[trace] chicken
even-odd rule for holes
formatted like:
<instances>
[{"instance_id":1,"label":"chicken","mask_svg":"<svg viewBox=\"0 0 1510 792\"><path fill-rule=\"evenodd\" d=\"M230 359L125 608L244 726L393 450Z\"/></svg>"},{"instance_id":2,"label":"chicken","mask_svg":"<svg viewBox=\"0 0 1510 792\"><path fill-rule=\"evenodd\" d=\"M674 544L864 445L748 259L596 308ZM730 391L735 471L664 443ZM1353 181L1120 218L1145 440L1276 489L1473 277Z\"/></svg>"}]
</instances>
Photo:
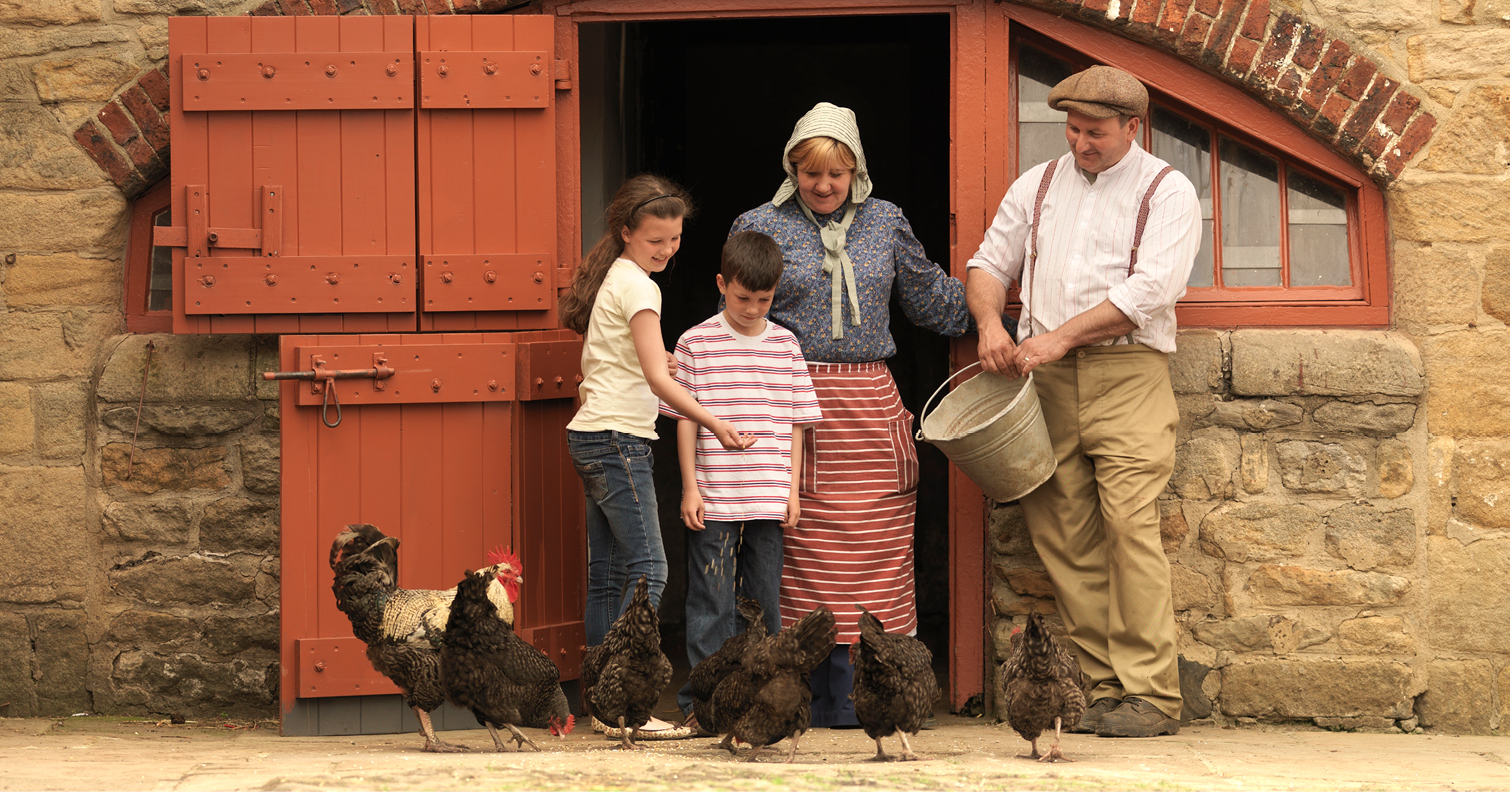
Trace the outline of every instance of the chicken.
<instances>
[{"instance_id":1,"label":"chicken","mask_svg":"<svg viewBox=\"0 0 1510 792\"><path fill-rule=\"evenodd\" d=\"M581 681L584 704L589 714L605 724L619 726L622 742L620 747L627 749L642 748L634 742L640 727L646 724L672 674L672 665L661 649L658 613L649 600L647 577L641 575L626 611L613 623L601 644L586 648L582 658Z\"/></svg>"},{"instance_id":2,"label":"chicken","mask_svg":"<svg viewBox=\"0 0 1510 792\"><path fill-rule=\"evenodd\" d=\"M786 761L792 762L802 734L810 727L812 696L808 678L814 668L834 650L837 632L834 615L825 607L820 606L779 633L748 644L740 668L718 685L709 708L710 721L703 726L725 737L720 746L735 754L734 740L750 744L753 748L746 759L752 761L763 747L789 737L793 740Z\"/></svg>"},{"instance_id":3,"label":"chicken","mask_svg":"<svg viewBox=\"0 0 1510 792\"><path fill-rule=\"evenodd\" d=\"M740 668L748 644L761 641L767 634L763 608L756 600L739 596L735 607L746 624L746 630L727 639L717 651L705 658L691 671L688 682L694 705L692 715L686 725L692 727L709 722L708 708L719 683Z\"/></svg>"},{"instance_id":4,"label":"chicken","mask_svg":"<svg viewBox=\"0 0 1510 792\"><path fill-rule=\"evenodd\" d=\"M862 613L859 619L860 640L850 647L850 658L854 671L852 698L856 718L876 744L877 752L873 760L884 761L889 759L882 746L882 738L895 734L903 746L902 760L918 760L910 746L909 736L918 734L940 695L940 690L932 668L932 653L913 636L886 633L880 621L861 606L856 606Z\"/></svg>"},{"instance_id":5,"label":"chicken","mask_svg":"<svg viewBox=\"0 0 1510 792\"><path fill-rule=\"evenodd\" d=\"M440 651L441 678L448 699L457 706L471 711L492 736L497 752L507 750L496 727L507 726L519 748L526 744L538 751L539 747L517 727L548 728L550 733L563 738L572 731L575 722L560 683L559 669L543 652L522 640L507 623L497 617L495 605L488 598L489 583L496 578L492 566L468 573L457 586Z\"/></svg>"},{"instance_id":6,"label":"chicken","mask_svg":"<svg viewBox=\"0 0 1510 792\"><path fill-rule=\"evenodd\" d=\"M332 543L328 560L334 574L332 586L338 608L349 617L355 636L367 644L367 656L373 667L401 688L405 703L416 713L425 742L422 750L433 752L461 752L466 748L441 742L435 734L429 714L446 699L440 679L439 651L455 590L409 590L397 588L399 540L368 524L349 525ZM498 619L513 624L512 602L518 598L518 557L495 550L488 559L494 574L488 585L488 596Z\"/></svg>"},{"instance_id":7,"label":"chicken","mask_svg":"<svg viewBox=\"0 0 1510 792\"><path fill-rule=\"evenodd\" d=\"M1073 655L1050 633L1037 613L1030 613L1025 628L1014 631L1011 637L1011 655L1001 669L999 694L1006 702L1008 724L1031 744L1031 754L1026 757L1042 762L1069 761L1060 750L1060 732L1073 728L1078 723L1086 708L1084 694L1081 686L1082 672ZM1040 756L1037 744L1038 737L1051 727L1055 731L1054 743L1047 754Z\"/></svg>"}]
</instances>

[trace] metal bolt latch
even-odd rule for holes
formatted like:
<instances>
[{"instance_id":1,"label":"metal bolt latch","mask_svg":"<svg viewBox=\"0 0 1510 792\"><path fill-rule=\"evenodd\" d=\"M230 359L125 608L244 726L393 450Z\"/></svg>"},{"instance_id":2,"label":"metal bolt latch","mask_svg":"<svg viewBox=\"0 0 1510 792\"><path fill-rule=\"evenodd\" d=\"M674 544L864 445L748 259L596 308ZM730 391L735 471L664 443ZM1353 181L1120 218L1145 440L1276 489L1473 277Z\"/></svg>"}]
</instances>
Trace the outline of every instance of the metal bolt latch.
<instances>
[{"instance_id":1,"label":"metal bolt latch","mask_svg":"<svg viewBox=\"0 0 1510 792\"><path fill-rule=\"evenodd\" d=\"M497 69L496 64L489 62L485 62L483 66L483 71L487 74L491 75L496 73Z\"/></svg>"},{"instance_id":2,"label":"metal bolt latch","mask_svg":"<svg viewBox=\"0 0 1510 792\"><path fill-rule=\"evenodd\" d=\"M335 77L337 74L337 70L336 66L332 65L328 65L325 70L326 77Z\"/></svg>"},{"instance_id":3,"label":"metal bolt latch","mask_svg":"<svg viewBox=\"0 0 1510 792\"><path fill-rule=\"evenodd\" d=\"M262 76L265 78L271 78L276 74L276 69L272 66L264 66L262 70Z\"/></svg>"},{"instance_id":4,"label":"metal bolt latch","mask_svg":"<svg viewBox=\"0 0 1510 792\"><path fill-rule=\"evenodd\" d=\"M201 283L206 286L213 286L215 282L214 276L210 275L205 275L200 278Z\"/></svg>"},{"instance_id":5,"label":"metal bolt latch","mask_svg":"<svg viewBox=\"0 0 1510 792\"><path fill-rule=\"evenodd\" d=\"M323 673L326 668L324 661L318 661L314 666L314 671Z\"/></svg>"},{"instance_id":6,"label":"metal bolt latch","mask_svg":"<svg viewBox=\"0 0 1510 792\"><path fill-rule=\"evenodd\" d=\"M438 74L442 77L448 76L449 71L448 65L443 64L438 67Z\"/></svg>"},{"instance_id":7,"label":"metal bolt latch","mask_svg":"<svg viewBox=\"0 0 1510 792\"><path fill-rule=\"evenodd\" d=\"M440 278L442 282L446 283L450 283L453 279L453 273L446 271L441 274Z\"/></svg>"},{"instance_id":8,"label":"metal bolt latch","mask_svg":"<svg viewBox=\"0 0 1510 792\"><path fill-rule=\"evenodd\" d=\"M489 391L497 391L499 387L499 383L495 380L490 380L488 384Z\"/></svg>"},{"instance_id":9,"label":"metal bolt latch","mask_svg":"<svg viewBox=\"0 0 1510 792\"><path fill-rule=\"evenodd\" d=\"M402 274L394 273L389 275L390 281L395 284L400 284L402 281Z\"/></svg>"},{"instance_id":10,"label":"metal bolt latch","mask_svg":"<svg viewBox=\"0 0 1510 792\"><path fill-rule=\"evenodd\" d=\"M538 272L533 273L532 278L533 281L538 284L543 282L544 278L543 273L536 271Z\"/></svg>"}]
</instances>

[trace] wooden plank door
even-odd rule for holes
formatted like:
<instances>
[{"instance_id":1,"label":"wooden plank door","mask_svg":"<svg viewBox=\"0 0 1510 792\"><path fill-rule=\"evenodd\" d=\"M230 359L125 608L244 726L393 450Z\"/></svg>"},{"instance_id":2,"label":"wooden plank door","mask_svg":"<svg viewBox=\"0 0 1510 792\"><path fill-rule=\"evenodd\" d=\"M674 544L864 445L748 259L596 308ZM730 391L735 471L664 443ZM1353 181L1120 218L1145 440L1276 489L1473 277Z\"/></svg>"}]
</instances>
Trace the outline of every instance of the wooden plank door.
<instances>
[{"instance_id":1,"label":"wooden plank door","mask_svg":"<svg viewBox=\"0 0 1510 792\"><path fill-rule=\"evenodd\" d=\"M173 225L157 231L156 243L174 246L174 333L413 331L416 326L413 18L400 16L368 17L177 17L170 20Z\"/></svg>"}]
</instances>

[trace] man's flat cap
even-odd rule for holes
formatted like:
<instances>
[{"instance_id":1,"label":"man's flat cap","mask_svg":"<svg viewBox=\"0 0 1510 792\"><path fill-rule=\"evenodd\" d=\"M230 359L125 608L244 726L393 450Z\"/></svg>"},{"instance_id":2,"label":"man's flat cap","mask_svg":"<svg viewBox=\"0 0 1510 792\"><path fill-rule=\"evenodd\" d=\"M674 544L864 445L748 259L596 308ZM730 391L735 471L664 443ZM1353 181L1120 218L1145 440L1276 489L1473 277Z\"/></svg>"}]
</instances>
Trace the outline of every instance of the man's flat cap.
<instances>
[{"instance_id":1,"label":"man's flat cap","mask_svg":"<svg viewBox=\"0 0 1510 792\"><path fill-rule=\"evenodd\" d=\"M1148 102L1147 90L1137 78L1127 72L1107 66L1096 65L1065 78L1051 90L1047 102L1052 109L1062 111L1074 110L1094 118L1105 118L1119 115L1146 116Z\"/></svg>"}]
</instances>

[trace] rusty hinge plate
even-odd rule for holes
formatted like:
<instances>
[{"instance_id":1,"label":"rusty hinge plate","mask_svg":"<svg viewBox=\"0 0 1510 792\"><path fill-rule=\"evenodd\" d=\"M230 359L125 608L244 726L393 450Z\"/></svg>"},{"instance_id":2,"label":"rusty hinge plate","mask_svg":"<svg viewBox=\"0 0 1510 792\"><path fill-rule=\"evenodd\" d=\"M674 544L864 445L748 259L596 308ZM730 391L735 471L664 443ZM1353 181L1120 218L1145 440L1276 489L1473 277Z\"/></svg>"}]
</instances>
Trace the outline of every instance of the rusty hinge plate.
<instances>
[{"instance_id":1,"label":"rusty hinge plate","mask_svg":"<svg viewBox=\"0 0 1510 792\"><path fill-rule=\"evenodd\" d=\"M428 312L481 311L545 311L554 304L553 257L548 254L463 254L423 256L422 307Z\"/></svg>"},{"instance_id":2,"label":"rusty hinge plate","mask_svg":"<svg viewBox=\"0 0 1510 792\"><path fill-rule=\"evenodd\" d=\"M413 312L416 278L411 256L315 256L269 257L218 256L185 258L186 277L185 314L229 314L346 313Z\"/></svg>"},{"instance_id":3,"label":"rusty hinge plate","mask_svg":"<svg viewBox=\"0 0 1510 792\"><path fill-rule=\"evenodd\" d=\"M302 638L296 640L298 698L307 698L364 695L381 695L401 693L397 686L373 668L366 656L366 645L355 637L339 638Z\"/></svg>"},{"instance_id":4,"label":"rusty hinge plate","mask_svg":"<svg viewBox=\"0 0 1510 792\"><path fill-rule=\"evenodd\" d=\"M582 339L557 341L518 342L518 400L527 401L576 397L580 380L582 345Z\"/></svg>"},{"instance_id":5,"label":"rusty hinge plate","mask_svg":"<svg viewBox=\"0 0 1510 792\"><path fill-rule=\"evenodd\" d=\"M335 380L335 395L340 405L479 402L508 402L517 398L516 344L497 342L461 343L441 343L438 336L436 344L322 346L298 347L297 356L300 370L313 370L316 357L329 369L355 369L373 366L379 352L394 374L382 380L356 378ZM322 407L326 402L322 382L297 382L298 405Z\"/></svg>"},{"instance_id":6,"label":"rusty hinge plate","mask_svg":"<svg viewBox=\"0 0 1510 792\"><path fill-rule=\"evenodd\" d=\"M413 55L406 52L300 52L296 53L190 53L182 56L181 108L188 111L293 110L322 109L404 109L414 107Z\"/></svg>"},{"instance_id":7,"label":"rusty hinge plate","mask_svg":"<svg viewBox=\"0 0 1510 792\"><path fill-rule=\"evenodd\" d=\"M551 63L544 52L508 51L424 51L419 53L420 91L419 105L422 109L543 108L551 104Z\"/></svg>"},{"instance_id":8,"label":"rusty hinge plate","mask_svg":"<svg viewBox=\"0 0 1510 792\"><path fill-rule=\"evenodd\" d=\"M555 88L558 90L571 90L573 87L573 82L571 78L570 63L569 59L556 59L554 73L556 77L555 82Z\"/></svg>"}]
</instances>

